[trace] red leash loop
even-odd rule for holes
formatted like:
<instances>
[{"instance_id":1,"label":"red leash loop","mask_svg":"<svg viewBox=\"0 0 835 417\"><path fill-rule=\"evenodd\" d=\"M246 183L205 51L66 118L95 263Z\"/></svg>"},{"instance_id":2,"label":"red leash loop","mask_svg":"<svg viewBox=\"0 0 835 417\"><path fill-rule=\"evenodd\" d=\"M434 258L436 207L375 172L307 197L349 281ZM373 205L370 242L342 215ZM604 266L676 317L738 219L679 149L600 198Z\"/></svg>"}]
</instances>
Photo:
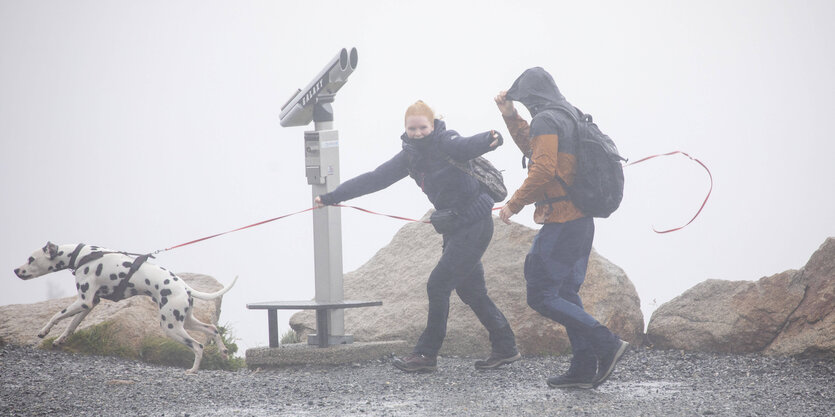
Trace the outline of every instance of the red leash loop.
<instances>
[{"instance_id":1,"label":"red leash loop","mask_svg":"<svg viewBox=\"0 0 835 417\"><path fill-rule=\"evenodd\" d=\"M662 234L680 230L692 223L701 212L708 200L712 191L713 185L713 178L711 173L707 166L699 160L684 152L680 151L673 151L668 153L649 156L633 162L623 165L626 167L633 165L655 158L663 156L669 156L677 154L681 154L696 162L706 170L709 176L710 182L710 188L703 202L698 210L692 218L684 225L676 228L658 231L653 226L653 231L657 233Z\"/></svg>"},{"instance_id":2,"label":"red leash loop","mask_svg":"<svg viewBox=\"0 0 835 417\"><path fill-rule=\"evenodd\" d=\"M660 234L667 233L683 229L695 220L705 206L711 194L713 186L713 178L711 173L707 166L699 160L682 151L675 151L667 153L649 156L633 162L623 165L626 167L647 161L648 160L663 156L669 156L677 154L681 154L686 156L700 165L707 171L710 179L710 188L701 206L694 216L684 225L676 228L665 230L657 230L653 227L653 231ZM149 255L154 255L163 252L189 245L227 234L258 226L288 217L317 209L322 207L313 207L306 209L276 217L238 228L187 242L153 252ZM355 206L336 204L333 207L339 207L350 208L370 214L378 215L411 222L432 223L427 220L419 220L376 212ZM500 210L502 206L492 208L493 211Z\"/></svg>"}]
</instances>

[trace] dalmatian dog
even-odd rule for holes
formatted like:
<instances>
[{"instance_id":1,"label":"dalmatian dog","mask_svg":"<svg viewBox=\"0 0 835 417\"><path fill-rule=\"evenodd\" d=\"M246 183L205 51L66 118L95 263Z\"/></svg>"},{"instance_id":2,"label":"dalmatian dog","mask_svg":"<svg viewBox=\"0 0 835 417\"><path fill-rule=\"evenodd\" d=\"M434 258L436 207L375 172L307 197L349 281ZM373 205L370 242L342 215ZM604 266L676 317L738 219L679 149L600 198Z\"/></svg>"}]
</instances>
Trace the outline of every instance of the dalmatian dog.
<instances>
[{"instance_id":1,"label":"dalmatian dog","mask_svg":"<svg viewBox=\"0 0 835 417\"><path fill-rule=\"evenodd\" d=\"M166 269L146 261L149 255L137 256L83 244L57 245L47 241L46 246L34 252L29 258L27 263L13 271L19 278L26 280L64 269L70 269L75 274L78 297L71 305L54 315L39 332L38 337L44 338L55 324L65 318L75 316L66 330L53 342L54 346L61 346L102 298L117 301L137 295L148 295L159 307L161 328L168 337L189 347L195 354L193 366L185 373L192 374L197 372L202 358L203 346L188 334L186 330L202 331L215 341L224 359L228 352L215 325L202 323L193 316L193 298L211 300L221 296L233 287L238 277L228 286L214 293L204 293L191 288L180 278Z\"/></svg>"}]
</instances>

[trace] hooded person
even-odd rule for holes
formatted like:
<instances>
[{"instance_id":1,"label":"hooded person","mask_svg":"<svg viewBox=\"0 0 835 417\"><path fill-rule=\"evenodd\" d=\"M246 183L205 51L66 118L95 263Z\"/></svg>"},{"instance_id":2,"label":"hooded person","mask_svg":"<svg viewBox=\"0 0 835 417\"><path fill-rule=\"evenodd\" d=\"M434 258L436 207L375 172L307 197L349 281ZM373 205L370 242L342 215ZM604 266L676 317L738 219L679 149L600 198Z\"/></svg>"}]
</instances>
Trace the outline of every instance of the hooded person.
<instances>
[{"instance_id":1,"label":"hooded person","mask_svg":"<svg viewBox=\"0 0 835 417\"><path fill-rule=\"evenodd\" d=\"M450 159L460 162L466 162L498 147L502 142L501 135L492 130L469 137L461 137L456 131L447 129L444 121L435 118L432 109L421 100L408 107L405 116L405 131L400 137L402 148L396 155L373 170L346 181L329 193L316 197L316 206L335 204L383 189L406 177L410 176L436 209L431 220L437 231L443 235L443 251L440 259L428 278L427 287L429 306L426 326L411 354L393 361L395 367L408 372L430 372L436 370L438 353L445 338L451 292L455 290L463 302L469 306L488 331L492 349L488 359L476 361L475 367L479 369L492 369L521 359L516 346L514 333L505 317L488 296L481 259L493 235L492 209L495 202L478 180L451 164Z\"/></svg>"},{"instance_id":2,"label":"hooded person","mask_svg":"<svg viewBox=\"0 0 835 417\"><path fill-rule=\"evenodd\" d=\"M529 204L535 204L534 221L543 225L535 238L524 264L528 305L544 316L565 326L571 345L573 356L568 370L564 374L547 378L548 386L555 388L594 388L606 381L628 345L584 310L578 291L584 280L594 235L594 219L586 215L573 204L557 177L562 178L569 186L574 183L577 145L575 118L579 118L579 112L562 95L551 75L541 67L534 67L523 72L515 81L509 90L500 92L495 100L514 141L528 160L528 176L500 211L500 218L509 225L511 217ZM513 105L514 100L522 103L533 117L530 124L520 116Z\"/></svg>"}]
</instances>

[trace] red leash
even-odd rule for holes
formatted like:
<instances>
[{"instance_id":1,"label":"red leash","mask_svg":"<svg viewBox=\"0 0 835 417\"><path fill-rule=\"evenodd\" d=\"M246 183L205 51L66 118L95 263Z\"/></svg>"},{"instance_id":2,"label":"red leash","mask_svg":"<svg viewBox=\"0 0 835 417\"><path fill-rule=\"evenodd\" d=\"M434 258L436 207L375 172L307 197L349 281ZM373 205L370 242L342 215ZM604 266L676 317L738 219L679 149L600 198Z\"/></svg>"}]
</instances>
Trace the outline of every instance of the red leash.
<instances>
[{"instance_id":1,"label":"red leash","mask_svg":"<svg viewBox=\"0 0 835 417\"><path fill-rule=\"evenodd\" d=\"M682 154L701 165L707 172L710 178L710 188L701 206L694 216L684 225L676 228L660 231L653 228L653 231L660 234L681 230L695 220L705 206L712 191L713 185L713 178L711 173L707 166L699 160L682 151L674 151L668 153L649 156L634 162L623 165L626 167L633 165L655 158L663 156L669 156L677 154ZM238 228L187 242L163 249L158 250L151 253L153 255L213 238L238 231L258 226L298 214L318 209L320 207L313 207L306 209L276 217ZM376 212L355 206L335 204L334 207L350 208L367 213L412 222L432 223L427 220L419 220L393 215ZM492 208L493 211L500 210L503 206Z\"/></svg>"},{"instance_id":2,"label":"red leash","mask_svg":"<svg viewBox=\"0 0 835 417\"><path fill-rule=\"evenodd\" d=\"M337 204L332 205L338 207L350 208L371 214L383 216L401 220L413 222L417 222L430 223L430 221L426 220L422 221L409 218L392 215L380 213L372 211L362 208L354 206Z\"/></svg>"},{"instance_id":3,"label":"red leash","mask_svg":"<svg viewBox=\"0 0 835 417\"><path fill-rule=\"evenodd\" d=\"M711 173L707 166L699 160L684 152L680 151L673 151L668 153L649 156L624 165L626 167L633 165L655 158L663 156L669 156L677 154L683 155L698 163L700 165L707 171L710 181L710 188L701 206L692 218L684 225L676 228L658 231L653 226L653 231L660 234L667 233L683 229L685 227L695 220L705 206L711 194L713 186L713 178Z\"/></svg>"},{"instance_id":4,"label":"red leash","mask_svg":"<svg viewBox=\"0 0 835 417\"><path fill-rule=\"evenodd\" d=\"M284 215L235 229L194 240L174 246L168 248L162 249L153 252L151 253L155 255L161 252L169 251L170 250L206 240L234 232L257 226L291 216L313 210L317 207L312 207L307 209Z\"/></svg>"},{"instance_id":5,"label":"red leash","mask_svg":"<svg viewBox=\"0 0 835 417\"><path fill-rule=\"evenodd\" d=\"M215 234L173 246L168 248L157 250L151 253L153 255L206 240L227 234L246 229L261 225L281 219L320 208L321 207L312 207L310 208L287 214L238 228L224 232ZM420 222L429 224L431 222L427 220L418 220L399 216L376 212L355 206L335 204L334 207L350 208L367 213L412 222ZM492 210L498 210L502 207L495 208Z\"/></svg>"},{"instance_id":6,"label":"red leash","mask_svg":"<svg viewBox=\"0 0 835 417\"><path fill-rule=\"evenodd\" d=\"M152 255L189 245L213 238L227 234L258 226L281 219L320 208L321 207L312 207L310 208L287 214L252 224L224 232L208 236L173 246L168 248L157 250L151 253ZM431 223L428 220L424 221L398 216L380 213L354 206L336 204L332 206L339 207L350 208L372 214L413 222Z\"/></svg>"}]
</instances>

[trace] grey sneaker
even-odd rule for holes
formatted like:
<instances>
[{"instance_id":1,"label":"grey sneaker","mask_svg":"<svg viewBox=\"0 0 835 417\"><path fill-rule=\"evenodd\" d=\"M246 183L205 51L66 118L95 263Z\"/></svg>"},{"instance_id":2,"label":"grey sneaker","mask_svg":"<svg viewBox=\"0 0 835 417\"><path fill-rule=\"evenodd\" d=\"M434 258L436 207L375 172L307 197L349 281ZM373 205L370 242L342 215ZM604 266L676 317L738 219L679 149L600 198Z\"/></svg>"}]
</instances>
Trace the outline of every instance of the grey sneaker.
<instances>
[{"instance_id":1,"label":"grey sneaker","mask_svg":"<svg viewBox=\"0 0 835 417\"><path fill-rule=\"evenodd\" d=\"M487 358L483 360L475 361L475 369L494 369L499 367L502 365L511 363L517 361L521 358L521 354L517 352L515 354L508 356L503 356L493 353Z\"/></svg>"},{"instance_id":2,"label":"grey sneaker","mask_svg":"<svg viewBox=\"0 0 835 417\"><path fill-rule=\"evenodd\" d=\"M401 358L395 358L393 361L393 365L397 368L406 372L419 372L424 373L436 371L437 360L435 356L429 356L421 354L413 353Z\"/></svg>"},{"instance_id":3,"label":"grey sneaker","mask_svg":"<svg viewBox=\"0 0 835 417\"><path fill-rule=\"evenodd\" d=\"M627 342L618 339L617 343L613 347L610 353L598 359L598 373L594 379L593 388L597 387L605 382L611 374L614 369L616 364L625 352L628 346Z\"/></svg>"}]
</instances>

